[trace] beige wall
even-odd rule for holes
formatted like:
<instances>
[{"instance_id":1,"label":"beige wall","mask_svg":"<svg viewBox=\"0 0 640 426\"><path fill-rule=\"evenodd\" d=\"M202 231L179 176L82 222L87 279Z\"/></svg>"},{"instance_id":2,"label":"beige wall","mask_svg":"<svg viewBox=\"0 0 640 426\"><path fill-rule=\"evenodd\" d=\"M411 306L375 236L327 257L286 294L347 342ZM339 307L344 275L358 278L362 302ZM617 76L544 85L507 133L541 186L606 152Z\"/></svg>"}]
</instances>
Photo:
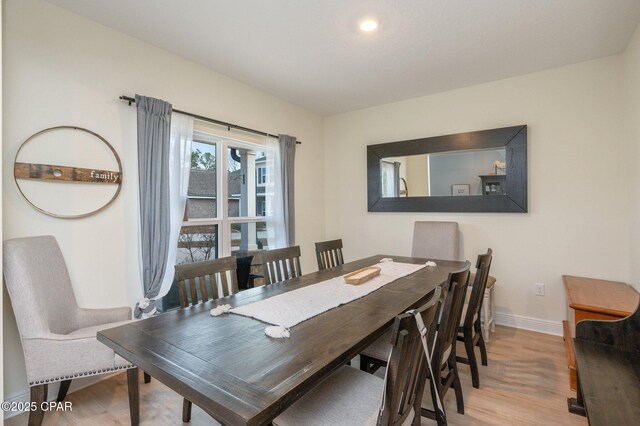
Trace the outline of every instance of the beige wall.
<instances>
[{"instance_id":1,"label":"beige wall","mask_svg":"<svg viewBox=\"0 0 640 426\"><path fill-rule=\"evenodd\" d=\"M465 258L473 260L489 246L494 250L492 273L498 280L496 292L498 312L537 319L541 328L559 331L559 321L565 318L565 297L561 279L561 274L573 274L629 281L630 208L629 149L624 127L623 57L617 56L433 95L332 116L325 119L326 214L327 238L343 238L347 260L378 253L410 254L413 222L417 220L449 220L458 222L463 236L461 244ZM510 126L521 124L529 125L529 212L525 214L368 213L366 198L366 145L401 140ZM546 283L546 297L534 296L533 289L536 282Z\"/></svg>"},{"instance_id":2,"label":"beige wall","mask_svg":"<svg viewBox=\"0 0 640 426\"><path fill-rule=\"evenodd\" d=\"M629 192L634 203L631 210L633 221L631 229L631 280L640 291L640 25L629 44L625 53L625 83L627 118L630 147L630 154L628 158L630 162L630 181L632 185Z\"/></svg>"},{"instance_id":3,"label":"beige wall","mask_svg":"<svg viewBox=\"0 0 640 426\"><path fill-rule=\"evenodd\" d=\"M104 307L133 304L141 295L137 261L136 194L136 110L117 99L119 95L143 94L168 100L177 108L258 129L295 135L304 142L297 152L296 176L297 242L301 244L304 271L316 270L313 242L324 238L324 210L322 204L324 180L322 120L320 116L174 55L46 3L32 0L6 2L4 36L4 117L3 148L5 172L3 189L5 238L44 234L53 234L58 240L66 259L79 305L87 307ZM62 124L78 125L96 131L112 143L122 159L124 170L123 190L116 202L104 212L86 219L65 221L44 216L28 206L18 193L11 175L12 162L18 147L29 135L41 129ZM14 318L8 300L4 301L5 336L4 345L5 396L10 397L26 390L24 367Z\"/></svg>"},{"instance_id":4,"label":"beige wall","mask_svg":"<svg viewBox=\"0 0 640 426\"><path fill-rule=\"evenodd\" d=\"M407 156L407 183L410 196L426 196L428 193L429 182L428 167L428 157L425 155L420 155L416 156Z\"/></svg>"}]
</instances>

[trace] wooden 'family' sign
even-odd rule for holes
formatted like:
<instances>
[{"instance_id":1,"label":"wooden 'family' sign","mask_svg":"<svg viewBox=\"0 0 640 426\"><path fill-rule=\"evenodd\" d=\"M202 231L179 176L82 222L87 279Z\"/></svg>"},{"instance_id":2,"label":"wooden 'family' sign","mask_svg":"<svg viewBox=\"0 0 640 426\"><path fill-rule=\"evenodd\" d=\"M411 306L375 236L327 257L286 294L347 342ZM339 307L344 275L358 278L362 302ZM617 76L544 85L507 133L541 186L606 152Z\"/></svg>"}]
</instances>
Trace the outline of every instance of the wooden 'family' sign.
<instances>
[{"instance_id":1,"label":"wooden 'family' sign","mask_svg":"<svg viewBox=\"0 0 640 426\"><path fill-rule=\"evenodd\" d=\"M16 159L14 163L14 177L19 190L22 195L29 204L37 210L52 217L63 218L79 218L92 215L106 208L116 199L120 192L122 181L122 169L121 162L114 148L101 136L87 129L71 126L57 126L40 131L28 138L20 147L16 155ZM75 167L58 165L20 162L16 160L22 149L28 142L45 133L63 129L74 130L87 133L95 137L107 146L113 155L118 166L117 171ZM38 206L27 197L20 186L19 180L28 180L26 179L39 180L55 183L70 183L74 182L117 185L114 195L103 205L96 209L85 213L69 215L54 213L46 210Z\"/></svg>"}]
</instances>

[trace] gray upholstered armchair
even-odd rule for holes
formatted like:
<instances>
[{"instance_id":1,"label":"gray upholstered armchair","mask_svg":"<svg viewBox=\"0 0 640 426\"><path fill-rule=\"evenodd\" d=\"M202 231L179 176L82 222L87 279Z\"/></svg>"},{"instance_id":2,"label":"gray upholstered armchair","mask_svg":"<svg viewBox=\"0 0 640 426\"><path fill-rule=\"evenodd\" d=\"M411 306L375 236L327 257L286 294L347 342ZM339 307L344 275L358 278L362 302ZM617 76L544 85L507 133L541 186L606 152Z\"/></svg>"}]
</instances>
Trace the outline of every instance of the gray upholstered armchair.
<instances>
[{"instance_id":1,"label":"gray upholstered armchair","mask_svg":"<svg viewBox=\"0 0 640 426\"><path fill-rule=\"evenodd\" d=\"M5 280L19 329L24 353L28 380L31 391L31 402L36 402L38 407L47 397L48 383L61 382L58 400L64 399L72 379L106 373L135 367L96 340L97 331L121 325L131 320L131 308L127 307L108 309L83 309L78 307L63 256L54 236L41 236L4 241L3 259ZM41 411L31 411L29 424L40 424L45 414Z\"/></svg>"}]
</instances>

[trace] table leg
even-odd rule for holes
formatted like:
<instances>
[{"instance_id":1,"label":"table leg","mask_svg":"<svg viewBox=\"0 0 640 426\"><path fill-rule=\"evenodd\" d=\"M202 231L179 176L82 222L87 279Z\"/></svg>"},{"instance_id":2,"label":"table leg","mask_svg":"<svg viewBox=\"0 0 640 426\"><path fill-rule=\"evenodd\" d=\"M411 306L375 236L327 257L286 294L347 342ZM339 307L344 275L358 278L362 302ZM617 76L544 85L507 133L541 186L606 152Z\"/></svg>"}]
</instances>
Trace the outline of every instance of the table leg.
<instances>
[{"instance_id":1,"label":"table leg","mask_svg":"<svg viewBox=\"0 0 640 426\"><path fill-rule=\"evenodd\" d=\"M127 370L127 376L128 388L129 400L131 423L132 426L139 426L139 372L137 367Z\"/></svg>"}]
</instances>

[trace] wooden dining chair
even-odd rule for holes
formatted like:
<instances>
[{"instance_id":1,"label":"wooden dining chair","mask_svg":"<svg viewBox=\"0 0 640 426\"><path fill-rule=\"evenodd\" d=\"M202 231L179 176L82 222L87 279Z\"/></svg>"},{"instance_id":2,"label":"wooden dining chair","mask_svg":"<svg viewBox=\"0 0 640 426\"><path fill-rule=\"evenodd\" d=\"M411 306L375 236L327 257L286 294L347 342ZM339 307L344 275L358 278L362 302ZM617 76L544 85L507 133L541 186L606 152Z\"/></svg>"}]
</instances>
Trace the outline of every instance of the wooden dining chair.
<instances>
[{"instance_id":1,"label":"wooden dining chair","mask_svg":"<svg viewBox=\"0 0 640 426\"><path fill-rule=\"evenodd\" d=\"M475 354L475 348L477 345L480 349L482 365L487 366L487 354L483 334L480 312L483 302L492 259L492 249L488 248L487 253L478 256L476 266L477 270L475 274L473 284L468 301L464 305L460 324L458 330L457 340L464 343L467 357L457 357L457 361L470 366L472 378L472 383L474 388L479 388L479 375L478 366Z\"/></svg>"},{"instance_id":2,"label":"wooden dining chair","mask_svg":"<svg viewBox=\"0 0 640 426\"><path fill-rule=\"evenodd\" d=\"M302 275L300 264L300 246L293 246L285 248L262 251L263 272L265 284L273 284L297 277Z\"/></svg>"},{"instance_id":3,"label":"wooden dining chair","mask_svg":"<svg viewBox=\"0 0 640 426\"><path fill-rule=\"evenodd\" d=\"M343 254L342 252L343 246L341 238L334 240L315 243L315 248L318 267L320 271L336 267L344 264Z\"/></svg>"},{"instance_id":4,"label":"wooden dining chair","mask_svg":"<svg viewBox=\"0 0 640 426\"><path fill-rule=\"evenodd\" d=\"M237 262L234 256L198 262L176 265L175 270L181 308L183 308L234 294L238 292L237 278L236 274ZM183 422L190 422L192 407L192 402L185 398L183 401Z\"/></svg>"},{"instance_id":5,"label":"wooden dining chair","mask_svg":"<svg viewBox=\"0 0 640 426\"><path fill-rule=\"evenodd\" d=\"M178 283L178 293L181 307L184 308L193 305L233 294L238 292L238 288L236 272L237 265L236 258L233 256L223 258L198 262L175 265L176 279Z\"/></svg>"},{"instance_id":6,"label":"wooden dining chair","mask_svg":"<svg viewBox=\"0 0 640 426\"><path fill-rule=\"evenodd\" d=\"M463 395L456 360L456 341L458 326L460 322L466 292L468 285L470 262L466 261L464 269L449 274L448 285L448 290L441 309L440 321L435 331L432 361L432 369L433 375L430 379L431 392L434 410L422 408L422 416L436 420L439 425L446 425L446 415L443 409L439 411L434 388L437 388L437 394L440 399L440 406L444 407L444 398L449 388L453 388L455 392L458 413L464 414L464 406Z\"/></svg>"},{"instance_id":7,"label":"wooden dining chair","mask_svg":"<svg viewBox=\"0 0 640 426\"><path fill-rule=\"evenodd\" d=\"M440 403L443 407L443 399L447 391L451 386L455 389L458 413L464 414L464 408L462 390L458 374L456 359L456 335L462 312L469 274L470 262L466 261L464 269L449 274L447 281L444 285L443 300L439 314L440 321L437 327L431 327L434 333L429 336L429 343L433 344L432 369L434 376L429 378L434 411L422 408L421 412L422 416L437 420L439 425L446 424L446 414L437 408L435 387L440 398ZM386 367L389 353L389 345L385 342L386 334L364 350L360 355L361 361L361 370L371 372L380 366Z\"/></svg>"},{"instance_id":8,"label":"wooden dining chair","mask_svg":"<svg viewBox=\"0 0 640 426\"><path fill-rule=\"evenodd\" d=\"M324 425L345 426L374 424L382 426L420 425L420 417L419 413L428 367L419 330L414 316L410 311L396 317L387 343L391 349L388 369L384 379L358 370L349 366L342 367L301 398L273 421L275 426ZM415 314L421 316L427 335L434 324L440 298L440 291L439 287L429 301L423 306L416 310Z\"/></svg>"}]
</instances>

